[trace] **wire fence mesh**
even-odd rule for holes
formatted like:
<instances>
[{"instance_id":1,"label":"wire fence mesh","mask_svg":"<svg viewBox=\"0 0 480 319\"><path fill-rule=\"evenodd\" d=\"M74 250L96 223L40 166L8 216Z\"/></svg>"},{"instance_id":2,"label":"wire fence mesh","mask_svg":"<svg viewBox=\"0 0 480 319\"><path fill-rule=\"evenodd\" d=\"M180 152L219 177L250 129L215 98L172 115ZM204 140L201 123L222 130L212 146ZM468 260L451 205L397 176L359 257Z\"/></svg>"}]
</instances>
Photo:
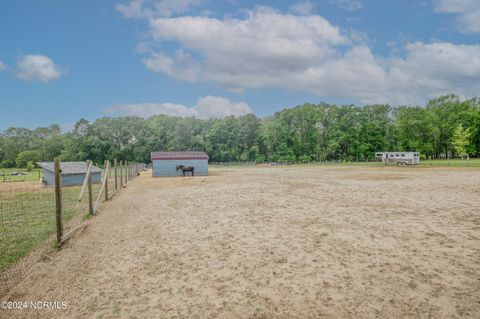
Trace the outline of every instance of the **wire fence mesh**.
<instances>
[{"instance_id":1,"label":"wire fence mesh","mask_svg":"<svg viewBox=\"0 0 480 319\"><path fill-rule=\"evenodd\" d=\"M44 188L37 184L11 184L1 184L0 213L0 293L4 293L31 270L37 261L54 242L55 237L52 235L55 228L55 205L54 190L50 188Z\"/></svg>"},{"instance_id":2,"label":"wire fence mesh","mask_svg":"<svg viewBox=\"0 0 480 319\"><path fill-rule=\"evenodd\" d=\"M40 265L39 261L58 244L56 240L56 212L55 187L33 182L0 183L0 296L5 294L29 272ZM62 198L62 214L63 234L67 234L86 222L92 216L89 212L89 193L87 189L80 200L78 199L83 185L61 186ZM112 162L107 176L106 169L102 170L101 182L107 177L106 189L101 190L102 182L92 183L91 201L94 206L97 200L101 203L110 198L125 184L139 174L144 168L144 164L132 164L115 167Z\"/></svg>"}]
</instances>

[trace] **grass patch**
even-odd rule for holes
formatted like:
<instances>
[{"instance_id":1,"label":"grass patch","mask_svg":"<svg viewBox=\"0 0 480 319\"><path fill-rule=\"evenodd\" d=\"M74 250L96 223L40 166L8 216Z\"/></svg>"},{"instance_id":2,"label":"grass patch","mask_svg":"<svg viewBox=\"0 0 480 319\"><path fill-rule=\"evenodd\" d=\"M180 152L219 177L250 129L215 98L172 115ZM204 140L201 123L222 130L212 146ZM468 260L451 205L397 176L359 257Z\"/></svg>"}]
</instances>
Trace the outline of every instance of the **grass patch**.
<instances>
[{"instance_id":1,"label":"grass patch","mask_svg":"<svg viewBox=\"0 0 480 319\"><path fill-rule=\"evenodd\" d=\"M10 190L2 190L0 201L0 272L6 269L18 260L23 257L50 238L54 238L56 227L54 189L48 187L29 190L17 190L13 188ZM62 189L63 205L63 220L64 226L77 213L81 213L88 212L88 202L85 196L81 202L77 201L81 187L65 187ZM94 184L93 189L93 195L95 199L100 187L99 184Z\"/></svg>"},{"instance_id":2,"label":"grass patch","mask_svg":"<svg viewBox=\"0 0 480 319\"><path fill-rule=\"evenodd\" d=\"M37 168L34 169L30 171L27 171L27 169L15 168L6 168L4 169L0 169L0 182L16 182L35 181L39 181L42 176L43 178L43 169ZM27 174L25 175L10 175L13 173L18 173Z\"/></svg>"},{"instance_id":3,"label":"grass patch","mask_svg":"<svg viewBox=\"0 0 480 319\"><path fill-rule=\"evenodd\" d=\"M447 160L421 160L419 166L424 167L432 166L439 167L480 167L480 159L476 158L468 160L455 159ZM358 162L347 162L349 161L341 162L328 161L326 162L319 162L297 163L292 163L280 165L270 165L273 167L306 166L382 166L386 165L380 161ZM256 165L249 162L249 163L242 164L237 162L231 162L233 163L211 164L210 163L210 167L215 168L229 167L230 168L241 168L247 166L257 166L262 165L271 166L268 164L258 164ZM388 166L397 166L394 164L388 164Z\"/></svg>"},{"instance_id":4,"label":"grass patch","mask_svg":"<svg viewBox=\"0 0 480 319\"><path fill-rule=\"evenodd\" d=\"M480 159L476 158L472 159L466 160L457 159L445 160L431 160L433 161L425 160L421 161L421 166L431 166L452 167L480 167Z\"/></svg>"}]
</instances>

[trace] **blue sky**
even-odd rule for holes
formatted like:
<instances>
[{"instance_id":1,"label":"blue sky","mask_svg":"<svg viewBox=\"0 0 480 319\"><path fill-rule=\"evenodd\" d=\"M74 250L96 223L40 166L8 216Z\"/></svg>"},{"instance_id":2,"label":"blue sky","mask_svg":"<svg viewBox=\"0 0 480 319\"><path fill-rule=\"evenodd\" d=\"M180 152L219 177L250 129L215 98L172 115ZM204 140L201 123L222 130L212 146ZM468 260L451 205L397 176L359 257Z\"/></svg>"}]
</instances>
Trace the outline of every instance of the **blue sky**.
<instances>
[{"instance_id":1,"label":"blue sky","mask_svg":"<svg viewBox=\"0 0 480 319\"><path fill-rule=\"evenodd\" d=\"M93 120L102 116L132 115L147 116L160 113L205 118L252 112L259 116L271 115L278 110L307 102L353 103L359 105L371 103L408 104L424 105L429 98L453 92L464 97L479 96L480 89L480 0L381 1L375 0L269 1L155 0L78 1L46 0L5 0L0 3L0 131L10 126L35 127L57 123L67 128L82 117Z\"/></svg>"}]
</instances>

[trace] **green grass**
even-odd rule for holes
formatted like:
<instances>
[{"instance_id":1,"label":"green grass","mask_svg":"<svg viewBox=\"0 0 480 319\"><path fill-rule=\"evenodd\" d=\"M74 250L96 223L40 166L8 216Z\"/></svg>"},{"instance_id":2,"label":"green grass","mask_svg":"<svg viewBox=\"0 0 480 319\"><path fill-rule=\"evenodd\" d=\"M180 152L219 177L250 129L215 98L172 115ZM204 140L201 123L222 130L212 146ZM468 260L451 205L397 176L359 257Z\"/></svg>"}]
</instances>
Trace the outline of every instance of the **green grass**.
<instances>
[{"instance_id":1,"label":"green grass","mask_svg":"<svg viewBox=\"0 0 480 319\"><path fill-rule=\"evenodd\" d=\"M0 183L3 182L12 182L35 181L39 181L40 179L43 175L43 170L39 168L36 168L29 172L25 169L17 168L6 168L4 169L0 169ZM10 174L15 172L20 172L25 173L28 175L13 176Z\"/></svg>"},{"instance_id":2,"label":"green grass","mask_svg":"<svg viewBox=\"0 0 480 319\"><path fill-rule=\"evenodd\" d=\"M421 161L421 166L432 166L453 167L480 167L480 159L476 158L472 158L474 159L466 160L457 159L445 160L431 160L433 161L425 160Z\"/></svg>"},{"instance_id":3,"label":"green grass","mask_svg":"<svg viewBox=\"0 0 480 319\"><path fill-rule=\"evenodd\" d=\"M0 199L0 272L6 269L12 264L33 250L40 244L45 243L46 240L55 238L56 221L55 216L55 201L53 188L42 188L42 189L26 191L20 190L3 190ZM85 196L81 202L77 201L81 187L64 187L62 191L63 201L63 221L65 225L76 213L83 213L88 212L88 203ZM98 193L100 185L96 183L93 188L94 199Z\"/></svg>"},{"instance_id":4,"label":"green grass","mask_svg":"<svg viewBox=\"0 0 480 319\"><path fill-rule=\"evenodd\" d=\"M8 289L23 276L25 270L29 270L32 266L36 262L56 245L56 224L54 187L39 187L34 183L0 183L0 275L3 273L11 278L4 282L0 282L0 295ZM88 196L85 192L82 201L77 201L82 186L62 187L63 219L64 233L83 222L91 217L88 213ZM94 203L99 195L101 184L93 184L92 194ZM114 179L109 177L109 193L112 194L114 187ZM103 195L101 201L105 200Z\"/></svg>"},{"instance_id":5,"label":"green grass","mask_svg":"<svg viewBox=\"0 0 480 319\"><path fill-rule=\"evenodd\" d=\"M419 167L428 167L432 166L437 167L480 167L480 159L475 158L468 160L455 159L447 160L421 160ZM371 161L369 162L320 162L298 163L292 163L288 165L278 165L278 167L291 166L347 166L385 166L382 162ZM224 167L235 168L241 168L247 166L254 166L254 164L248 163L243 164L236 162L232 163L210 164L211 167L220 168ZM390 166L396 166L393 164L387 164Z\"/></svg>"}]
</instances>

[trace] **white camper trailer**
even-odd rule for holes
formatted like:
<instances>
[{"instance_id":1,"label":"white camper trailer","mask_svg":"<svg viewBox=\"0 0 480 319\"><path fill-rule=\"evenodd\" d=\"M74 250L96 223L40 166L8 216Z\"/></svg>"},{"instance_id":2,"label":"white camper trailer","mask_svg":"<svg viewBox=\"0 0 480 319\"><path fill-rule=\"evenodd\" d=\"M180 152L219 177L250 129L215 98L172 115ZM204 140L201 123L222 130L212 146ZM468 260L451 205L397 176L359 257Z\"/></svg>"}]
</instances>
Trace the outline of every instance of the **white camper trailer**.
<instances>
[{"instance_id":1,"label":"white camper trailer","mask_svg":"<svg viewBox=\"0 0 480 319\"><path fill-rule=\"evenodd\" d=\"M410 165L416 165L420 164L420 154L417 152L378 152L376 153L376 157L379 161L381 159L383 163L387 164Z\"/></svg>"}]
</instances>

